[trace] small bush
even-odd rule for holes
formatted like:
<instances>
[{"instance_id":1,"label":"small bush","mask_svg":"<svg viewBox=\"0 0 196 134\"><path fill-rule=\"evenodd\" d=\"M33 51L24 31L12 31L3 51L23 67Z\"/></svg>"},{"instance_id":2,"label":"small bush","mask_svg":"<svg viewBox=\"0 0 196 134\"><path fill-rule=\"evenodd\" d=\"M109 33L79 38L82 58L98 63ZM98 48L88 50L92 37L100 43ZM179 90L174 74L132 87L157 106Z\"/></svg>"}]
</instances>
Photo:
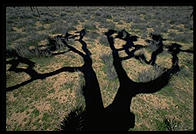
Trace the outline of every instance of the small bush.
<instances>
[{"instance_id":1,"label":"small bush","mask_svg":"<svg viewBox=\"0 0 196 134\"><path fill-rule=\"evenodd\" d=\"M113 19L114 22L118 22L122 19L118 16L115 16Z\"/></svg>"},{"instance_id":2,"label":"small bush","mask_svg":"<svg viewBox=\"0 0 196 134\"><path fill-rule=\"evenodd\" d=\"M169 119L165 118L163 124L164 122L165 127L166 125L167 130L172 131L179 131L180 126L181 127L179 122L178 122L174 119L170 120L172 119Z\"/></svg>"},{"instance_id":3,"label":"small bush","mask_svg":"<svg viewBox=\"0 0 196 134\"><path fill-rule=\"evenodd\" d=\"M185 43L189 43L193 42L193 33L181 33L177 34L172 32L170 34L169 32L168 38L173 41L176 41Z\"/></svg>"},{"instance_id":4,"label":"small bush","mask_svg":"<svg viewBox=\"0 0 196 134\"><path fill-rule=\"evenodd\" d=\"M86 24L84 26L85 29L88 30L96 30L97 29L95 23L91 21L90 22L86 22Z\"/></svg>"},{"instance_id":5,"label":"small bush","mask_svg":"<svg viewBox=\"0 0 196 134\"><path fill-rule=\"evenodd\" d=\"M46 23L52 23L54 20L55 19L51 16L46 15L42 15L39 19L41 22Z\"/></svg>"},{"instance_id":6,"label":"small bush","mask_svg":"<svg viewBox=\"0 0 196 134\"><path fill-rule=\"evenodd\" d=\"M116 72L113 66L113 63L112 56L110 55L103 54L100 58L103 60L106 66L105 65L105 70L107 75L109 79L110 80L114 80L117 76Z\"/></svg>"},{"instance_id":7,"label":"small bush","mask_svg":"<svg viewBox=\"0 0 196 134\"><path fill-rule=\"evenodd\" d=\"M25 37L25 34L21 34L16 32L6 32L6 40L7 42L6 43L12 42L20 38Z\"/></svg>"},{"instance_id":8,"label":"small bush","mask_svg":"<svg viewBox=\"0 0 196 134\"><path fill-rule=\"evenodd\" d=\"M64 119L61 125L61 131L79 131L86 130L87 128L88 121L87 114L87 113L84 108L80 107L78 108L77 108L71 111L68 116Z\"/></svg>"},{"instance_id":9,"label":"small bush","mask_svg":"<svg viewBox=\"0 0 196 134\"><path fill-rule=\"evenodd\" d=\"M187 77L192 77L192 72L188 70L185 66L182 66L180 69L180 71L178 75L180 78L180 74L182 78ZM192 60L192 62L193 62L193 61ZM192 65L193 65L193 64L192 63ZM190 64L190 66L191 66L191 65Z\"/></svg>"},{"instance_id":10,"label":"small bush","mask_svg":"<svg viewBox=\"0 0 196 134\"><path fill-rule=\"evenodd\" d=\"M139 73L138 80L140 82L145 82L153 80L160 76L164 71L164 68L162 68L158 66L153 66L153 68L148 70L143 70L143 71Z\"/></svg>"},{"instance_id":11,"label":"small bush","mask_svg":"<svg viewBox=\"0 0 196 134\"><path fill-rule=\"evenodd\" d=\"M96 16L102 16L103 12L101 10L97 10L95 13Z\"/></svg>"},{"instance_id":12,"label":"small bush","mask_svg":"<svg viewBox=\"0 0 196 134\"><path fill-rule=\"evenodd\" d=\"M150 49L152 51L156 51L158 48L158 42L157 42L153 40L149 40L151 41L147 43L148 49Z\"/></svg>"},{"instance_id":13,"label":"small bush","mask_svg":"<svg viewBox=\"0 0 196 134\"><path fill-rule=\"evenodd\" d=\"M138 29L142 31L146 31L147 26L146 25L145 23L137 23L139 24L135 24L131 25L131 29L135 29L133 30Z\"/></svg>"},{"instance_id":14,"label":"small bush","mask_svg":"<svg viewBox=\"0 0 196 134\"><path fill-rule=\"evenodd\" d=\"M56 23L51 26L53 28L52 31L51 29L52 33L57 34L57 33L62 34L64 34L68 31L72 29L72 25L70 23L66 23L60 22L61 23Z\"/></svg>"},{"instance_id":15,"label":"small bush","mask_svg":"<svg viewBox=\"0 0 196 134\"><path fill-rule=\"evenodd\" d=\"M99 34L98 33L93 31L94 32L89 32L87 33L87 37L94 40L98 38L99 36Z\"/></svg>"},{"instance_id":16,"label":"small bush","mask_svg":"<svg viewBox=\"0 0 196 134\"><path fill-rule=\"evenodd\" d=\"M115 29L115 24L113 22L109 22L107 21L103 23L101 23L101 27L108 29Z\"/></svg>"},{"instance_id":17,"label":"small bush","mask_svg":"<svg viewBox=\"0 0 196 134\"><path fill-rule=\"evenodd\" d=\"M32 55L32 54L29 50L27 46L23 44L17 44L14 48L17 54L22 57L31 57Z\"/></svg>"},{"instance_id":18,"label":"small bush","mask_svg":"<svg viewBox=\"0 0 196 134\"><path fill-rule=\"evenodd\" d=\"M142 21L139 16L133 16L131 20L133 21L131 22L138 24L136 23L140 23Z\"/></svg>"},{"instance_id":19,"label":"small bush","mask_svg":"<svg viewBox=\"0 0 196 134\"><path fill-rule=\"evenodd\" d=\"M102 45L108 46L108 43L109 45L107 38L105 37L107 36L101 35L99 41Z\"/></svg>"},{"instance_id":20,"label":"small bush","mask_svg":"<svg viewBox=\"0 0 196 134\"><path fill-rule=\"evenodd\" d=\"M103 13L102 17L106 19L112 19L112 15L109 13L105 13L107 12Z\"/></svg>"}]
</instances>

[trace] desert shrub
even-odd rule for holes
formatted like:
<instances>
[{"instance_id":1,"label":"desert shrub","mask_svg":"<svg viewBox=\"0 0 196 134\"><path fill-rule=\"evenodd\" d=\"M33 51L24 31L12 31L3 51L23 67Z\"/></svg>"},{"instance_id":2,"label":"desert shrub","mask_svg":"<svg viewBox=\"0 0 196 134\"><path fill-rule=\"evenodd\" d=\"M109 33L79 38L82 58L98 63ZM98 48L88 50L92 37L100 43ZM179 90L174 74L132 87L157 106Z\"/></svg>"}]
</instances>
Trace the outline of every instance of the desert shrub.
<instances>
[{"instance_id":1,"label":"desert shrub","mask_svg":"<svg viewBox=\"0 0 196 134\"><path fill-rule=\"evenodd\" d=\"M107 21L103 23L102 22L101 26L107 29L115 29L115 24L113 22L109 22Z\"/></svg>"},{"instance_id":2,"label":"desert shrub","mask_svg":"<svg viewBox=\"0 0 196 134\"><path fill-rule=\"evenodd\" d=\"M185 28L187 28L189 30L193 30L193 22L189 22L191 23L186 23L184 24Z\"/></svg>"},{"instance_id":3,"label":"desert shrub","mask_svg":"<svg viewBox=\"0 0 196 134\"><path fill-rule=\"evenodd\" d=\"M132 22L135 23L140 23L141 21L140 17L138 16L133 16L132 18Z\"/></svg>"},{"instance_id":4,"label":"desert shrub","mask_svg":"<svg viewBox=\"0 0 196 134\"><path fill-rule=\"evenodd\" d=\"M108 41L106 37L107 36L101 35L99 41L102 45L108 46Z\"/></svg>"},{"instance_id":5,"label":"desert shrub","mask_svg":"<svg viewBox=\"0 0 196 134\"><path fill-rule=\"evenodd\" d=\"M56 24L56 25L53 30L53 33L57 33L64 34L66 33L66 28L69 28L64 26L66 25L64 24Z\"/></svg>"},{"instance_id":6,"label":"desert shrub","mask_svg":"<svg viewBox=\"0 0 196 134\"><path fill-rule=\"evenodd\" d=\"M181 66L183 67L180 67L180 71L178 76L182 75L181 76L182 78L187 77L192 77L192 71L187 69L185 66ZM193 60L192 61L193 63ZM192 63L192 65L193 65L193 64ZM190 66L191 66L191 65L190 64Z\"/></svg>"},{"instance_id":7,"label":"desert shrub","mask_svg":"<svg viewBox=\"0 0 196 134\"><path fill-rule=\"evenodd\" d=\"M138 81L141 82L145 82L153 80L160 76L164 71L164 68L157 66L153 66L153 68L148 70L143 70L139 73L138 77Z\"/></svg>"},{"instance_id":8,"label":"desert shrub","mask_svg":"<svg viewBox=\"0 0 196 134\"><path fill-rule=\"evenodd\" d=\"M122 20L117 22L119 23L118 24L122 25L123 24Z\"/></svg>"},{"instance_id":9,"label":"desert shrub","mask_svg":"<svg viewBox=\"0 0 196 134\"><path fill-rule=\"evenodd\" d=\"M21 11L18 17L21 19L32 19L33 18L33 14L30 12L28 12L24 11L26 12Z\"/></svg>"},{"instance_id":10,"label":"desert shrub","mask_svg":"<svg viewBox=\"0 0 196 134\"><path fill-rule=\"evenodd\" d=\"M182 32L180 35L179 33L176 39L177 41L184 42L188 43L193 42L193 33L185 33L183 34Z\"/></svg>"},{"instance_id":11,"label":"desert shrub","mask_svg":"<svg viewBox=\"0 0 196 134\"><path fill-rule=\"evenodd\" d=\"M101 10L97 10L95 13L96 16L102 16L103 12Z\"/></svg>"},{"instance_id":12,"label":"desert shrub","mask_svg":"<svg viewBox=\"0 0 196 134\"><path fill-rule=\"evenodd\" d=\"M168 130L167 127L167 123L166 125L164 121L161 121L156 119L155 121L157 129L157 130L162 131L167 131Z\"/></svg>"},{"instance_id":13,"label":"desert shrub","mask_svg":"<svg viewBox=\"0 0 196 134\"><path fill-rule=\"evenodd\" d=\"M27 45L24 41L22 44L22 42L15 45L13 49L19 56L30 58L33 57L48 57L52 56L52 52L53 50L49 48L51 48L51 47L55 48L55 50L60 50L64 49L63 50L67 49L67 48L61 40L57 38L53 39L54 42L51 45L50 42L47 46L43 47L39 47L35 45L35 48L31 49L30 51L29 46L30 45Z\"/></svg>"},{"instance_id":14,"label":"desert shrub","mask_svg":"<svg viewBox=\"0 0 196 134\"><path fill-rule=\"evenodd\" d=\"M16 32L6 32L6 39L7 43L6 41L7 45L9 42L12 42L22 37L23 37L23 35Z\"/></svg>"},{"instance_id":15,"label":"desert shrub","mask_svg":"<svg viewBox=\"0 0 196 134\"><path fill-rule=\"evenodd\" d=\"M180 27L176 25L172 25L171 28L179 31L180 32L184 32L185 31L184 27Z\"/></svg>"},{"instance_id":16,"label":"desert shrub","mask_svg":"<svg viewBox=\"0 0 196 134\"><path fill-rule=\"evenodd\" d=\"M96 21L100 23L100 26L98 27L103 27L105 23L107 23L106 19L104 19L100 17L96 17L96 19L95 17Z\"/></svg>"},{"instance_id":17,"label":"desert shrub","mask_svg":"<svg viewBox=\"0 0 196 134\"><path fill-rule=\"evenodd\" d=\"M194 51L194 49L192 45L189 49L189 50Z\"/></svg>"},{"instance_id":18,"label":"desert shrub","mask_svg":"<svg viewBox=\"0 0 196 134\"><path fill-rule=\"evenodd\" d=\"M115 70L113 66L113 64L112 55L108 55L104 54L103 55L102 54L100 58L103 60L104 64L105 62L105 69L104 69L107 75L109 80L113 80L118 77L117 76L117 75Z\"/></svg>"},{"instance_id":19,"label":"desert shrub","mask_svg":"<svg viewBox=\"0 0 196 134\"><path fill-rule=\"evenodd\" d=\"M46 15L42 15L39 19L41 22L46 23L52 23L54 20L55 19L51 16Z\"/></svg>"},{"instance_id":20,"label":"desert shrub","mask_svg":"<svg viewBox=\"0 0 196 134\"><path fill-rule=\"evenodd\" d=\"M69 16L69 20L66 21L70 23L74 26L78 24L78 17L80 16L76 15L78 16L75 15L71 15L73 16Z\"/></svg>"},{"instance_id":21,"label":"desert shrub","mask_svg":"<svg viewBox=\"0 0 196 134\"><path fill-rule=\"evenodd\" d=\"M161 21L160 20L156 20L154 19L148 22L147 23L147 27L149 28L160 27L161 23Z\"/></svg>"},{"instance_id":22,"label":"desert shrub","mask_svg":"<svg viewBox=\"0 0 196 134\"><path fill-rule=\"evenodd\" d=\"M68 49L65 44L64 44L60 38L56 37L53 38L49 37L48 40L49 44L48 42L47 47L50 51L63 50L61 49L65 50L63 49ZM67 42L70 43L70 42L71 41Z\"/></svg>"},{"instance_id":23,"label":"desert shrub","mask_svg":"<svg viewBox=\"0 0 196 134\"><path fill-rule=\"evenodd\" d=\"M60 16L63 17L67 16L67 13L66 12L62 12L61 11Z\"/></svg>"},{"instance_id":24,"label":"desert shrub","mask_svg":"<svg viewBox=\"0 0 196 134\"><path fill-rule=\"evenodd\" d=\"M75 43L74 39L70 39L66 42L70 45L73 45Z\"/></svg>"},{"instance_id":25,"label":"desert shrub","mask_svg":"<svg viewBox=\"0 0 196 134\"><path fill-rule=\"evenodd\" d=\"M50 11L46 8L45 8L41 10L40 9L40 13L41 17L50 15L51 14L47 11Z\"/></svg>"},{"instance_id":26,"label":"desert shrub","mask_svg":"<svg viewBox=\"0 0 196 134\"><path fill-rule=\"evenodd\" d=\"M106 11L102 16L103 18L108 19L112 19L112 15L110 13L106 13Z\"/></svg>"},{"instance_id":27,"label":"desert shrub","mask_svg":"<svg viewBox=\"0 0 196 134\"><path fill-rule=\"evenodd\" d=\"M135 22L132 26L131 24L131 28L134 29L146 30L147 27L145 23L141 23L135 24Z\"/></svg>"},{"instance_id":28,"label":"desert shrub","mask_svg":"<svg viewBox=\"0 0 196 134\"><path fill-rule=\"evenodd\" d=\"M163 31L162 30L160 26L154 26L153 28L154 32L153 30L152 34L161 35Z\"/></svg>"},{"instance_id":29,"label":"desert shrub","mask_svg":"<svg viewBox=\"0 0 196 134\"><path fill-rule=\"evenodd\" d=\"M98 38L99 36L99 34L97 32L91 31L87 33L87 37L94 40Z\"/></svg>"},{"instance_id":30,"label":"desert shrub","mask_svg":"<svg viewBox=\"0 0 196 134\"><path fill-rule=\"evenodd\" d=\"M41 34L34 32L29 32L29 36L27 38L26 45L31 46L29 45L37 46L38 45L38 41L39 43L40 41L45 39L49 36L46 34Z\"/></svg>"},{"instance_id":31,"label":"desert shrub","mask_svg":"<svg viewBox=\"0 0 196 134\"><path fill-rule=\"evenodd\" d=\"M33 25L25 25L24 28L24 32L31 34L31 33L36 31L36 27L34 26L35 24L33 21Z\"/></svg>"},{"instance_id":32,"label":"desert shrub","mask_svg":"<svg viewBox=\"0 0 196 134\"><path fill-rule=\"evenodd\" d=\"M96 30L97 29L95 23L93 21L90 21L86 22L86 24L84 26L85 29L88 30Z\"/></svg>"},{"instance_id":33,"label":"desert shrub","mask_svg":"<svg viewBox=\"0 0 196 134\"><path fill-rule=\"evenodd\" d=\"M51 28L51 33L56 34L56 33L65 34L67 32L72 31L70 30L75 30L75 29L74 25L70 22L65 23L63 22L57 22L59 23L55 23L51 25L52 29Z\"/></svg>"},{"instance_id":34,"label":"desert shrub","mask_svg":"<svg viewBox=\"0 0 196 134\"><path fill-rule=\"evenodd\" d=\"M66 48L65 44L63 43L61 39L57 39L56 37L56 46L57 50L64 49L62 48Z\"/></svg>"},{"instance_id":35,"label":"desert shrub","mask_svg":"<svg viewBox=\"0 0 196 134\"><path fill-rule=\"evenodd\" d=\"M150 20L151 19L151 15L147 14L144 16L145 21L146 20Z\"/></svg>"},{"instance_id":36,"label":"desert shrub","mask_svg":"<svg viewBox=\"0 0 196 134\"><path fill-rule=\"evenodd\" d=\"M35 22L34 23L33 19L25 19L25 21L28 25L32 25L33 26Z\"/></svg>"},{"instance_id":37,"label":"desert shrub","mask_svg":"<svg viewBox=\"0 0 196 134\"><path fill-rule=\"evenodd\" d=\"M188 43L193 42L193 33L177 33L179 34L172 32L168 34L168 38L171 40L181 42Z\"/></svg>"},{"instance_id":38,"label":"desert shrub","mask_svg":"<svg viewBox=\"0 0 196 134\"><path fill-rule=\"evenodd\" d=\"M171 119L169 119L165 117L164 116L163 123L166 128L166 130L171 131L179 131L182 126L181 126L180 122L175 120L175 118Z\"/></svg>"},{"instance_id":39,"label":"desert shrub","mask_svg":"<svg viewBox=\"0 0 196 134\"><path fill-rule=\"evenodd\" d=\"M148 34L147 30L143 30L141 33L141 38L145 39L146 37L147 39Z\"/></svg>"},{"instance_id":40,"label":"desert shrub","mask_svg":"<svg viewBox=\"0 0 196 134\"><path fill-rule=\"evenodd\" d=\"M114 22L119 22L121 20L119 16L115 16L113 19Z\"/></svg>"},{"instance_id":41,"label":"desert shrub","mask_svg":"<svg viewBox=\"0 0 196 134\"><path fill-rule=\"evenodd\" d=\"M130 16L125 16L125 22L128 23L132 22L133 20L134 19Z\"/></svg>"},{"instance_id":42,"label":"desert shrub","mask_svg":"<svg viewBox=\"0 0 196 134\"><path fill-rule=\"evenodd\" d=\"M77 108L71 111L68 115L63 121L61 125L61 131L79 131L86 130L87 128L88 121L87 114L87 113L84 108L80 107Z\"/></svg>"},{"instance_id":43,"label":"desert shrub","mask_svg":"<svg viewBox=\"0 0 196 134\"><path fill-rule=\"evenodd\" d=\"M24 44L18 44L14 46L14 50L16 51L17 55L21 56L22 57L31 57L32 55L33 54L29 51L28 47Z\"/></svg>"},{"instance_id":44,"label":"desert shrub","mask_svg":"<svg viewBox=\"0 0 196 134\"><path fill-rule=\"evenodd\" d=\"M155 31L159 31L161 33L167 33L169 28L170 28L170 25L166 23L162 24L161 23L160 27L158 27L154 28Z\"/></svg>"},{"instance_id":45,"label":"desert shrub","mask_svg":"<svg viewBox=\"0 0 196 134\"><path fill-rule=\"evenodd\" d=\"M169 33L168 34L168 38L169 40L173 40L174 37L176 37L176 33L175 32L171 32Z\"/></svg>"},{"instance_id":46,"label":"desert shrub","mask_svg":"<svg viewBox=\"0 0 196 134\"><path fill-rule=\"evenodd\" d=\"M159 42L152 40L149 41L151 42L147 42L147 48L151 50L152 51L156 51L158 48L158 44Z\"/></svg>"}]
</instances>

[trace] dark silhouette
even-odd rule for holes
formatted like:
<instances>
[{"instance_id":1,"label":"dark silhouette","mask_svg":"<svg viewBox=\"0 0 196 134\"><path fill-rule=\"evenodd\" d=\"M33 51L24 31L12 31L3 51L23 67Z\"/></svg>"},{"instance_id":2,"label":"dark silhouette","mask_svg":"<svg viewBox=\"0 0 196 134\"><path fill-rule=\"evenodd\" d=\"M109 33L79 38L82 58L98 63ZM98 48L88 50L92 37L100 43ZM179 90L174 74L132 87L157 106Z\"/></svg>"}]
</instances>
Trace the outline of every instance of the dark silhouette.
<instances>
[{"instance_id":1,"label":"dark silhouette","mask_svg":"<svg viewBox=\"0 0 196 134\"><path fill-rule=\"evenodd\" d=\"M40 79L45 79L46 77L50 77L50 76L58 74L64 71L72 72L79 71L81 67L63 67L55 71L48 73L41 74L41 73L36 72L33 68L35 64L35 63L30 60L27 58L19 56L15 50L14 49L10 50L7 50L6 52L6 56L13 59L6 61L6 64L11 64L11 67L7 70L9 71L13 71L17 73L20 72L24 72L28 74L31 78L28 80L14 86L8 87L7 86L6 91L11 91L27 84L35 80ZM26 69L22 68L18 68L19 63L23 63L28 65L28 67ZM52 53L52 55L56 55L63 54L71 50L68 49L67 51L56 53ZM50 49L48 50L48 49L46 50L51 51Z\"/></svg>"},{"instance_id":2,"label":"dark silhouette","mask_svg":"<svg viewBox=\"0 0 196 134\"><path fill-rule=\"evenodd\" d=\"M85 81L85 85L82 90L85 98L86 108L88 122L87 120L87 128L84 129L87 130L97 130L99 129L99 125L102 123L98 116L94 116L97 115L101 115L99 114L103 112L103 104L102 100L101 95L99 84L97 79L96 74L92 67L92 60L90 56L91 54L89 50L87 49L87 45L82 39L85 34L85 30L83 29L80 33L80 38L78 41L82 44L82 48L85 53L86 54L84 54L73 47L67 44L65 40L63 40L64 44L72 51L78 54L82 57L84 61L84 65L82 66L80 70L84 75Z\"/></svg>"},{"instance_id":3,"label":"dark silhouette","mask_svg":"<svg viewBox=\"0 0 196 134\"><path fill-rule=\"evenodd\" d=\"M157 78L151 81L147 82L134 82L127 76L126 72L123 68L121 63L123 59L117 54L119 50L114 47L114 39L111 35L117 32L113 30L109 30L109 31L105 33L109 42L113 57L113 64L115 69L117 73L120 84L120 86L114 99L112 103L108 107L104 108L103 107L102 101L97 101L95 98L96 104L101 103L95 106L91 106L93 100L88 98L90 96L96 96L96 93L92 90L96 89L99 97L100 95L100 89L97 80L96 76L93 71L92 66L88 72L84 72L87 86L85 85L83 89L84 92L88 91L92 93L84 94L85 98L86 106L86 111L82 112L78 115L75 115L72 121L69 117L74 116L72 111L69 116L63 121L62 130L79 130L66 124L68 124L77 120L79 115L80 117L85 119L82 121L87 121L82 125L84 125L83 129L78 129L80 130L127 130L134 127L135 123L135 115L130 111L131 101L134 96L141 93L154 93L160 90L167 85L171 77L172 73L175 69L175 65L172 66L172 68L168 69L162 74ZM91 73L94 74L91 79L87 79L86 76L89 76ZM89 83L97 83L92 85L90 89L88 86ZM82 44L85 44L84 40L79 42ZM88 61L90 57L86 51L86 53L88 56ZM83 47L83 50L88 49L86 48ZM87 66L91 66L92 62ZM101 100L101 97L96 98ZM176 65L178 61L175 61ZM82 123L78 125L79 127ZM83 60L87 62L87 60ZM119 37L121 36L116 36Z\"/></svg>"},{"instance_id":4,"label":"dark silhouette","mask_svg":"<svg viewBox=\"0 0 196 134\"><path fill-rule=\"evenodd\" d=\"M180 66L179 68L178 62L179 60L177 56L180 52L193 53L193 51L191 50L184 50L180 49L182 46L176 43L172 43L171 45L166 48L168 48L168 52L171 53L172 57L173 57L172 60L172 67L175 67L175 71L180 71ZM177 72L172 72L175 73Z\"/></svg>"},{"instance_id":5,"label":"dark silhouette","mask_svg":"<svg viewBox=\"0 0 196 134\"><path fill-rule=\"evenodd\" d=\"M160 90L167 85L172 75L178 71L178 59L177 55L181 50L178 46L174 44L169 47L168 50L172 55L172 66L170 69L166 69L165 72L155 79L148 82L135 82L129 78L126 72L122 66L122 61L131 58L139 58L133 53L144 46L138 45L134 45L133 42L138 37L132 36L124 30L125 37L120 35L113 38L112 35L118 32L114 30L110 30L105 33L112 51L113 60L113 64L117 74L120 85L113 101L108 107L104 108L99 85L96 74L92 66L91 52L87 49L87 44L82 40L86 33L85 28L79 32L80 33L80 37L78 41L81 43L84 53L78 50L66 42L70 38L74 38L78 36L76 35L67 34L67 36L57 36L64 44L69 50L77 54L83 58L84 64L79 67L63 67L55 71L48 73L41 74L36 72L33 68L35 63L26 58L21 57L13 52L16 57L17 58L7 62L9 64L11 64L10 71L20 72L24 72L30 75L31 79L11 87L7 87L6 91L10 91L38 79L44 79L47 77L55 75L65 71L72 72L79 71L84 74L85 84L82 89L85 100L86 108L80 114L76 114L77 110L71 112L68 117L63 121L63 125L61 126L64 131L71 130L119 130L123 130L127 131L129 128L133 128L135 124L135 116L130 110L132 98L138 94L143 93L154 93ZM123 39L127 41L122 49L116 49L114 45L115 43L115 38L119 38ZM124 50L129 55L125 58L119 57L118 51ZM24 63L29 65L27 69L23 69L17 67L19 63ZM128 50L129 46L136 48L129 52ZM74 125L79 126L79 128L75 128Z\"/></svg>"},{"instance_id":6,"label":"dark silhouette","mask_svg":"<svg viewBox=\"0 0 196 134\"><path fill-rule=\"evenodd\" d=\"M13 71L17 73L20 72L24 72L28 74L32 77L35 77L39 74L34 70L33 69L34 65L35 67L35 63L26 58L22 57L17 54L15 50L12 50L10 53L8 50L7 54L11 57L12 56L16 57L15 58L11 60L6 62L7 64L11 64L11 67L7 70L9 71ZM27 69L19 68L16 67L20 64L18 63L23 63L28 65Z\"/></svg>"},{"instance_id":7,"label":"dark silhouette","mask_svg":"<svg viewBox=\"0 0 196 134\"><path fill-rule=\"evenodd\" d=\"M163 39L160 35L152 34L151 33L151 37L153 41L150 41L154 43L153 45L156 45L158 47L152 54L151 58L149 62L149 64L154 65L155 65L156 59L158 54L162 53L163 51L163 42L162 41L166 39Z\"/></svg>"},{"instance_id":8,"label":"dark silhouette","mask_svg":"<svg viewBox=\"0 0 196 134\"><path fill-rule=\"evenodd\" d=\"M124 60L134 57L137 59L139 59L139 57L134 55L135 51L136 51L142 48L144 48L144 46L140 45L134 45L134 43L132 42L137 41L138 37L137 36L133 36L128 33L128 32L123 29L122 31L118 32L118 35L114 38L118 38L123 40L126 41L125 45L123 45L123 47L119 49L116 50L120 51L124 50L128 56L120 58L123 60ZM129 49L131 48L134 47L134 49L130 51ZM115 30L114 32L116 32ZM123 37L124 35L124 39Z\"/></svg>"},{"instance_id":9,"label":"dark silhouette","mask_svg":"<svg viewBox=\"0 0 196 134\"><path fill-rule=\"evenodd\" d=\"M166 86L171 76L171 72L176 68L173 67L164 72L164 73L154 80L147 82L135 82L130 79L127 75L125 70L123 69L122 65L122 61L118 54L118 50L114 47L114 38L110 35L112 35L110 29L106 34L107 37L110 45L110 47L112 50L113 60L113 64L115 69L117 73L120 84L120 86L114 99L114 100L111 105L110 104L106 110L111 109L108 111L112 112L108 115L112 116L112 115L118 115L119 118L118 118L117 122L110 120L110 124L111 124L110 128L112 131L115 127L118 130L127 130L131 127L134 127L135 121L134 115L130 110L131 101L134 96L141 93L154 93ZM116 116L114 116L110 118L112 119Z\"/></svg>"}]
</instances>

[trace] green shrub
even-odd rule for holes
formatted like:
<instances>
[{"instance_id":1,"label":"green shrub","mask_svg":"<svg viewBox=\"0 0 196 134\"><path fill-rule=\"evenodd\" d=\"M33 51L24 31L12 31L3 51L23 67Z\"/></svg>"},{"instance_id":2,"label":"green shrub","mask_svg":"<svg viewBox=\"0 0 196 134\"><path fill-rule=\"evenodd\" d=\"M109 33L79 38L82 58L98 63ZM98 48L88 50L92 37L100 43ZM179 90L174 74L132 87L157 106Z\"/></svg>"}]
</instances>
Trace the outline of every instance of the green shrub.
<instances>
[{"instance_id":1,"label":"green shrub","mask_svg":"<svg viewBox=\"0 0 196 134\"><path fill-rule=\"evenodd\" d=\"M86 22L84 26L85 29L88 30L96 30L97 29L95 23L92 21L88 22Z\"/></svg>"},{"instance_id":2,"label":"green shrub","mask_svg":"<svg viewBox=\"0 0 196 134\"><path fill-rule=\"evenodd\" d=\"M100 58L103 60L104 64L105 62L105 67L104 68L106 69L104 69L107 75L109 80L113 80L118 77L117 76L117 75L113 65L112 55L108 55L104 54L103 55L102 54Z\"/></svg>"},{"instance_id":3,"label":"green shrub","mask_svg":"<svg viewBox=\"0 0 196 134\"><path fill-rule=\"evenodd\" d=\"M77 131L86 130L87 128L88 123L88 119L86 114L87 114L84 108L83 107L79 107L75 109L70 112L68 116L64 119L61 125L61 131Z\"/></svg>"},{"instance_id":4,"label":"green shrub","mask_svg":"<svg viewBox=\"0 0 196 134\"><path fill-rule=\"evenodd\" d=\"M157 66L153 66L153 68L148 70L143 70L139 73L138 80L140 82L145 82L153 80L160 76L164 71L164 68Z\"/></svg>"},{"instance_id":5,"label":"green shrub","mask_svg":"<svg viewBox=\"0 0 196 134\"><path fill-rule=\"evenodd\" d=\"M101 35L99 41L102 45L108 46L108 43L109 45L107 38L105 37L107 36Z\"/></svg>"}]
</instances>

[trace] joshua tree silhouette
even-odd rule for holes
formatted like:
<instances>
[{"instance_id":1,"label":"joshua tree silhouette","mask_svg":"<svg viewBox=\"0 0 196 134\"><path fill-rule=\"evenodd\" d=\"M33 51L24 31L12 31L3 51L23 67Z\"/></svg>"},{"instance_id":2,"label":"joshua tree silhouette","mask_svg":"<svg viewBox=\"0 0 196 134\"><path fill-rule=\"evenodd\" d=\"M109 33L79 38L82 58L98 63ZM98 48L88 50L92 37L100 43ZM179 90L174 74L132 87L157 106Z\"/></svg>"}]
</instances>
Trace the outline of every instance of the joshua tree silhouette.
<instances>
[{"instance_id":1,"label":"joshua tree silhouette","mask_svg":"<svg viewBox=\"0 0 196 134\"><path fill-rule=\"evenodd\" d=\"M72 35L67 33L65 36L60 36L58 37L64 44L71 51L81 56L84 62L83 66L77 67L63 67L55 71L48 73L41 74L36 72L33 68L35 63L26 58L18 56L14 51L13 53L17 58L9 61L6 63L11 64L9 71L24 72L30 75L31 79L14 86L7 88L7 92L13 90L28 83L38 79L44 79L47 77L58 74L62 72L72 72L79 71L84 74L85 84L82 89L85 100L86 107L84 111L80 114L74 114L74 112L78 112L78 110L72 111L64 121L63 120L62 130L123 130L127 130L134 127L135 123L135 115L130 110L132 98L138 94L145 93L154 93L160 90L167 85L172 75L179 71L178 59L177 54L180 52L188 52L192 53L192 51L186 50L181 50L179 44L173 44L168 47L168 51L172 56L172 66L170 69L166 69L165 72L153 80L146 82L136 82L129 78L127 74L122 65L122 61L131 58L140 59L133 53L137 50L143 47L143 46L133 44L133 41L136 41L138 37L130 35L129 33L124 30L120 32L113 30L109 30L105 34L109 43L109 46L112 51L113 60L113 64L117 74L120 85L113 101L108 107L104 107L102 99L99 85L96 74L92 66L91 52L89 51L86 43L83 39L86 33L85 29L79 31L80 35L79 40L74 40L81 42L83 53L67 43L67 39L77 37L77 35ZM115 48L115 41L116 37L127 41L126 43L122 48L118 49ZM19 63L24 63L29 65L27 69L19 68L17 67ZM81 118L85 119L79 123L80 129L76 128L73 123L76 123L75 119L81 120ZM118 53L123 50L129 55L126 57L120 57ZM136 48L130 52L127 50L131 46ZM115 33L120 34L115 37L111 36ZM157 54L151 56L156 58ZM156 40L156 36L154 39Z\"/></svg>"},{"instance_id":2,"label":"joshua tree silhouette","mask_svg":"<svg viewBox=\"0 0 196 134\"><path fill-rule=\"evenodd\" d=\"M141 93L154 93L160 90L167 85L172 75L175 71L177 64L178 66L178 60L177 62L174 56L173 59L175 62L171 68L166 70L164 73L157 78L148 82L135 82L129 78L122 66L122 62L123 58L119 57L118 52L124 49L116 49L114 46L114 39L111 35L117 32L113 30L109 30L109 31L105 33L106 36L110 45L111 51L112 49L113 63L114 67L117 73L120 84L119 88L113 101L109 106L105 108L103 107L102 98L101 98L99 85L95 74L93 70L92 65L91 59L86 47L86 43L80 39L80 43L83 45L83 49L86 53L88 60L84 60L86 65L85 67L89 71L83 72L85 78L86 84L83 88L86 105L86 111L78 115L84 118L86 122L82 130L127 130L134 127L135 123L135 115L130 111L131 101L134 96ZM69 120L64 119L62 127L63 130L77 130L72 127L68 127L70 123L74 121L69 118ZM89 98L93 96L99 96L95 98ZM71 112L69 117L73 115L73 112ZM116 38L122 37L117 35ZM94 83L90 86L89 83ZM133 58L133 56L128 58ZM123 33L118 32L121 34ZM93 103L94 100L94 105Z\"/></svg>"}]
</instances>

